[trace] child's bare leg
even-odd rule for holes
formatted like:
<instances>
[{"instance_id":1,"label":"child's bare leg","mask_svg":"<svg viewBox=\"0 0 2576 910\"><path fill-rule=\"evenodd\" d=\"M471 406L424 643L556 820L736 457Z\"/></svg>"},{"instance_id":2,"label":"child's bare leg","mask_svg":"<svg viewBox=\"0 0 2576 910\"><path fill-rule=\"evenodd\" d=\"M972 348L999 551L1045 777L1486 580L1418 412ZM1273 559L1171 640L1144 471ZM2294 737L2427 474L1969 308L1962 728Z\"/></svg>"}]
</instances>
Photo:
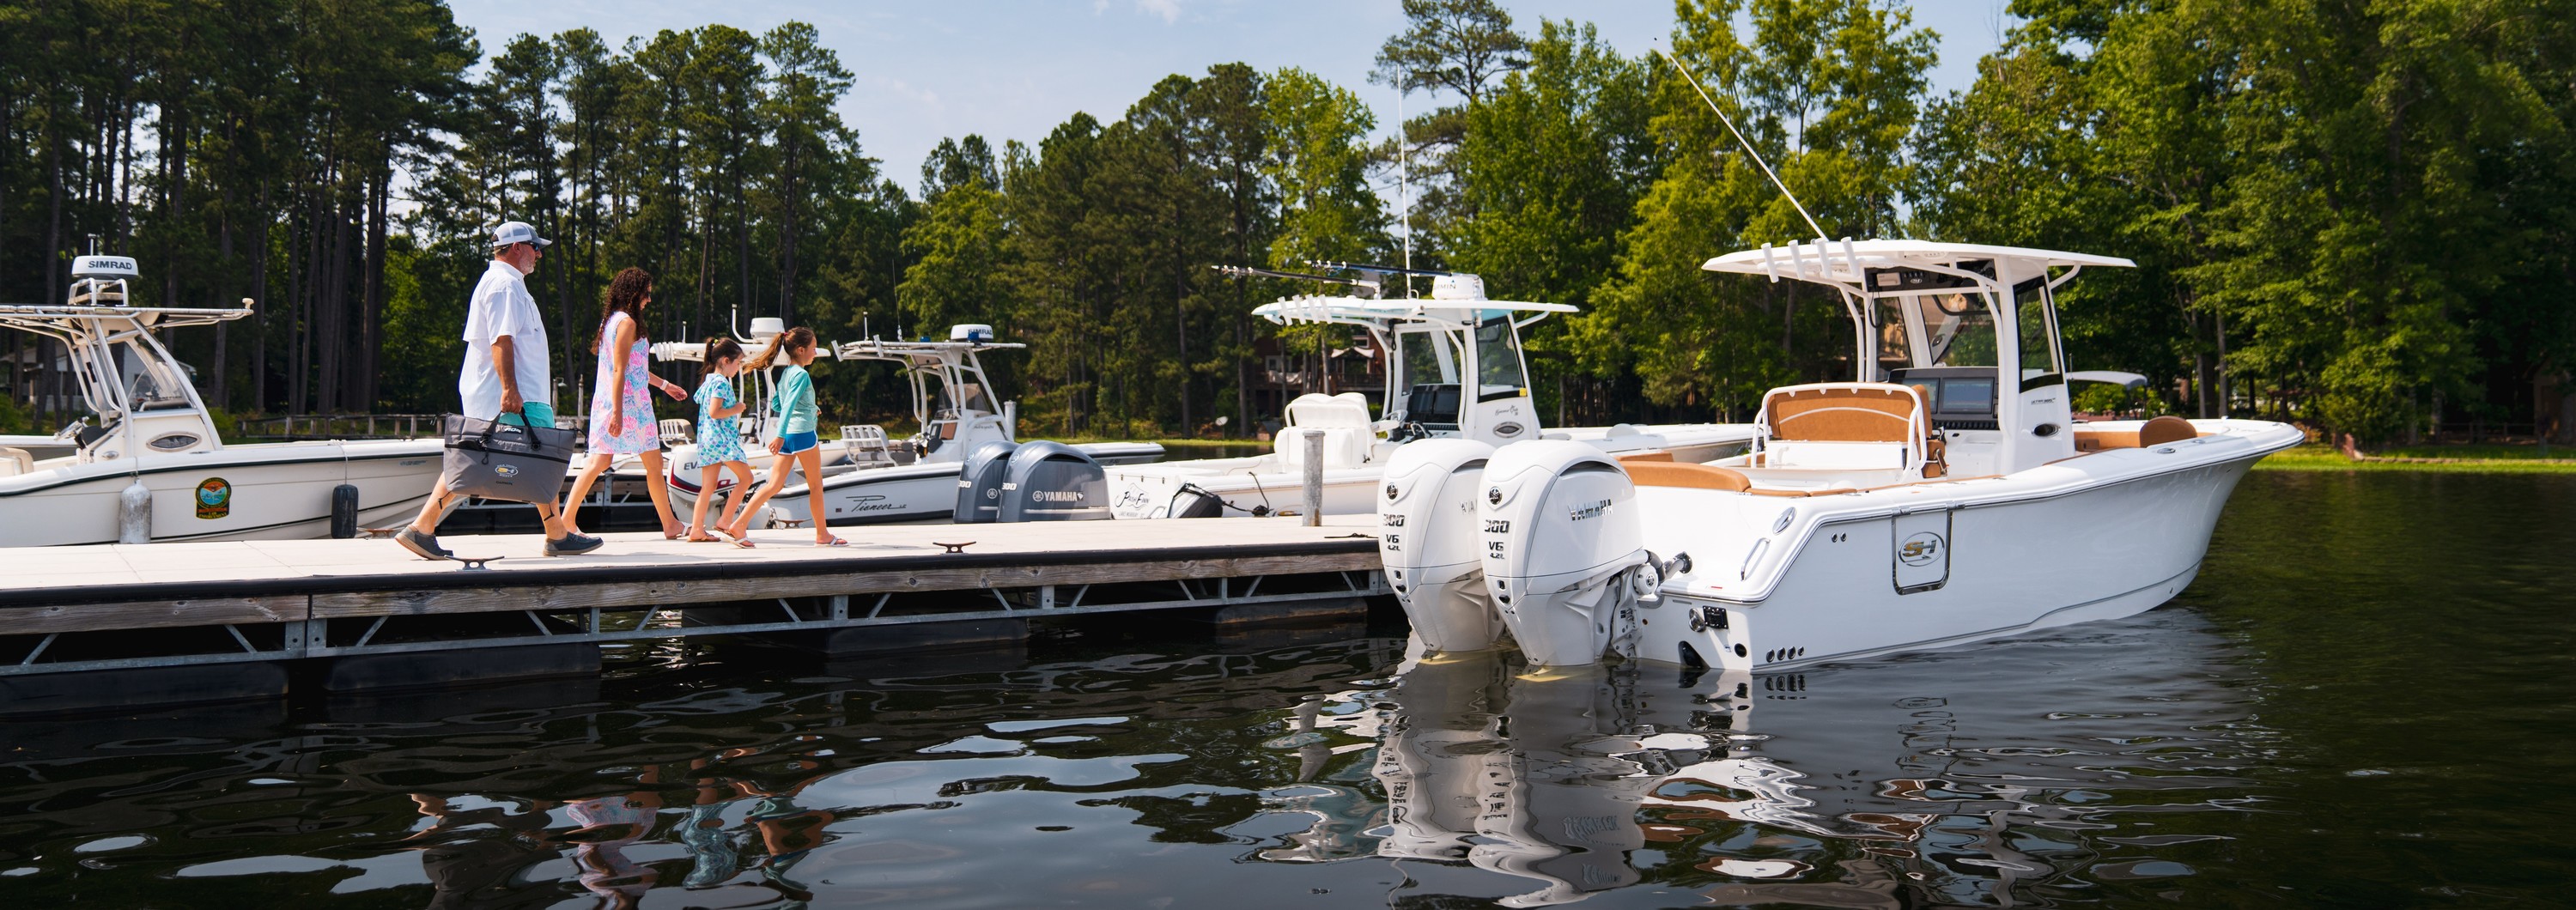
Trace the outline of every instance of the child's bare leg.
<instances>
[{"instance_id":1,"label":"child's bare leg","mask_svg":"<svg viewBox=\"0 0 2576 910\"><path fill-rule=\"evenodd\" d=\"M726 464L738 478L733 489L729 491L719 524L731 528L737 515L741 514L746 498L755 487L756 478L748 462L736 461Z\"/></svg>"},{"instance_id":2,"label":"child's bare leg","mask_svg":"<svg viewBox=\"0 0 2576 910\"><path fill-rule=\"evenodd\" d=\"M808 489L809 513L812 517L818 543L829 544L839 540L828 528L825 490L820 473L820 448L808 450L797 455L798 466L803 474Z\"/></svg>"},{"instance_id":3,"label":"child's bare leg","mask_svg":"<svg viewBox=\"0 0 2576 910\"><path fill-rule=\"evenodd\" d=\"M707 515L711 501L716 497L715 485L722 469L716 465L706 465L701 468L701 482L688 529L688 540L695 542L711 541L717 539L708 533Z\"/></svg>"}]
</instances>

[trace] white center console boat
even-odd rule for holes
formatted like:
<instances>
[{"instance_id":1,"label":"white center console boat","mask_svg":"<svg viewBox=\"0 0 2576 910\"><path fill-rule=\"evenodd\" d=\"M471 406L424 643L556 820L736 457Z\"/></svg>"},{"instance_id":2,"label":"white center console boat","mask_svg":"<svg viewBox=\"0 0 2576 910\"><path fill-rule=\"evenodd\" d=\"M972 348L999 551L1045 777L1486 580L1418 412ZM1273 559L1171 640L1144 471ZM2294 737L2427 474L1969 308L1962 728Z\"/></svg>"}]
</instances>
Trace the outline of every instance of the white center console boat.
<instances>
[{"instance_id":1,"label":"white center console boat","mask_svg":"<svg viewBox=\"0 0 2576 910\"><path fill-rule=\"evenodd\" d=\"M1745 450L1755 431L1749 424L1701 424L1544 429L1533 400L1518 331L1550 314L1575 312L1566 304L1488 300L1478 275L1428 272L1434 276L1433 294L1428 299L1378 299L1373 282L1362 282L1362 296L1306 296L1283 299L1254 309L1254 314L1278 324L1317 323L1361 327L1388 356L1385 415L1372 421L1366 397L1355 392L1303 395L1287 403L1284 428L1274 435L1274 451L1260 456L1163 462L1109 469L1112 507L1118 518L1214 517L1221 514L1270 514L1300 501L1307 435L1323 437L1323 511L1327 514L1369 514L1388 460L1407 441L1449 438L1479 440L1491 445L1542 439L1574 441L1607 453L1663 452L1684 460L1706 460Z\"/></svg>"},{"instance_id":2,"label":"white center console boat","mask_svg":"<svg viewBox=\"0 0 2576 910\"><path fill-rule=\"evenodd\" d=\"M1679 664L1762 670L1978 641L2068 623L2133 615L2167 601L2193 580L2230 491L2256 460L2304 440L2298 427L2248 419L2076 422L2056 323L2056 290L2086 267L2129 267L2126 259L2039 250L1904 240L1846 241L1737 252L1707 261L1707 270L1809 281L1838 291L1856 332L1857 381L1788 386L1766 394L1754 452L1712 461L1611 454L1568 443L1526 442L1485 452L1456 447L1398 453L1382 510L1388 578L1433 649L1489 649L1507 632L1534 665L1594 664L1608 654Z\"/></svg>"},{"instance_id":3,"label":"white center console boat","mask_svg":"<svg viewBox=\"0 0 2576 910\"><path fill-rule=\"evenodd\" d=\"M242 309L128 307L128 280L138 275L132 258L87 255L76 260L66 304L0 306L0 324L58 340L96 423L74 424L60 436L74 447L70 454L40 460L21 448L0 447L0 547L144 541L308 538L406 519L420 508L440 474L440 440L328 441L226 446L181 364L153 337L157 330L214 324L251 315L247 299Z\"/></svg>"}]
</instances>

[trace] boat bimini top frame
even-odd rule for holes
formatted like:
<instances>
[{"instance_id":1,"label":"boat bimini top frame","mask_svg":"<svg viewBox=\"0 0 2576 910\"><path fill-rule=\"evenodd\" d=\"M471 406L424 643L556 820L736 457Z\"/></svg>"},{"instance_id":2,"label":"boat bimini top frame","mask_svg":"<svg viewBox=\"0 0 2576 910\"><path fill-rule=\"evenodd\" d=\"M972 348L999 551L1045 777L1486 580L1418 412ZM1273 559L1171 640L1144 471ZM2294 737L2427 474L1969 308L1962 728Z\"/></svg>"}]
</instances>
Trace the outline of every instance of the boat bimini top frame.
<instances>
[{"instance_id":1,"label":"boat bimini top frame","mask_svg":"<svg viewBox=\"0 0 2576 910\"><path fill-rule=\"evenodd\" d=\"M913 413L925 444L960 437L967 423L998 416L1000 433L1005 440L1016 441L1016 402L994 403L990 378L979 361L981 351L1026 349L1026 344L989 341L993 334L989 326L963 325L952 327L950 341L911 341L870 339L833 345L834 356L843 361L872 360L902 364L911 387Z\"/></svg>"},{"instance_id":2,"label":"boat bimini top frame","mask_svg":"<svg viewBox=\"0 0 2576 910\"><path fill-rule=\"evenodd\" d=\"M2054 292L2086 267L2129 267L2135 264L2122 258L2023 248L1910 240L1818 240L1740 251L1706 260L1705 270L1803 281L1835 288L1855 332L1855 380L1862 383L1891 382L1923 387L1934 424L1957 437L1998 430L1995 473L2009 473L2073 455L2072 418Z\"/></svg>"},{"instance_id":3,"label":"boat bimini top frame","mask_svg":"<svg viewBox=\"0 0 2576 910\"><path fill-rule=\"evenodd\" d=\"M239 309L125 307L133 261L120 257L82 256L65 305L0 305L0 325L52 338L66 345L68 363L92 412L100 419L95 428L74 424L63 432L79 434L79 460L84 463L150 454L169 454L220 450L221 440L185 369L154 336L155 330L216 324L252 315L250 299Z\"/></svg>"},{"instance_id":4,"label":"boat bimini top frame","mask_svg":"<svg viewBox=\"0 0 2576 910\"><path fill-rule=\"evenodd\" d=\"M1518 331L1552 314L1577 312L1572 305L1486 299L1478 275L1435 273L1433 297L1397 299L1312 295L1284 298L1255 308L1252 314L1279 325L1334 324L1365 328L1389 358L1382 420L1376 423L1395 440L1428 436L1476 438L1496 445L1540 437L1536 408L1530 406L1528 373Z\"/></svg>"}]
</instances>

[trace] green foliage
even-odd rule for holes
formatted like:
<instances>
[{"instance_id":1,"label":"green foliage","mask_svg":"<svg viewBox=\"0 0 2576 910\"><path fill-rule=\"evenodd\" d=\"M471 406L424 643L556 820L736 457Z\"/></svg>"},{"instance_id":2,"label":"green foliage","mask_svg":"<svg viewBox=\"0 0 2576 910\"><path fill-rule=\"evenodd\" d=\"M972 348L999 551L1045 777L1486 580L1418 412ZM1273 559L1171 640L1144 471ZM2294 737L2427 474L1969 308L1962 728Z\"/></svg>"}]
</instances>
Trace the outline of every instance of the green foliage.
<instances>
[{"instance_id":1,"label":"green foliage","mask_svg":"<svg viewBox=\"0 0 2576 910\"><path fill-rule=\"evenodd\" d=\"M493 223L527 219L557 241L530 282L555 336L563 406L580 406L600 292L616 270L638 265L659 275L651 338L692 340L770 314L837 340L985 321L1031 349L989 361L1035 432L1105 436L1197 433L1219 415L1244 434L1302 389L1284 383L1351 339L1339 328L1277 329L1246 315L1262 299L1312 288L1218 276L1209 265L1399 258L1481 273L1496 296L1575 303L1584 313L1539 324L1529 344L1542 404L1565 422L1743 417L1772 385L1855 376L1841 305L1807 285L1712 277L1697 266L1713 254L1796 238L1903 236L2117 254L2138 268L2091 270L2059 299L2071 366L2143 372L2155 407L2296 419L2372 440L2409 439L2446 420L2548 425L2576 444L2576 93L2576 0L2174 0L2015 0L2018 25L1964 93L1927 93L1935 37L1889 0L1676 0L1672 55L1706 82L1707 100L1671 65L1568 20L1519 31L1503 0L1408 0L1371 77L1404 93L1400 138L1371 147L1381 111L1310 71L1229 63L1157 80L1111 120L1076 112L1034 146L967 136L939 144L911 190L885 174L834 110L854 81L811 24L667 30L612 48L589 28L477 46L440 3L418 0L153 5L80 1L0 6L0 300L58 296L64 259L90 234L144 262L146 294L180 306L259 300L256 318L169 338L216 406L254 412L450 409L463 309ZM835 416L883 420L906 409L887 370L818 372ZM6 370L10 422L54 425L32 371ZM1401 158L1416 200L1400 243L1386 198ZM1801 213L1707 107L1714 101L1805 205ZM26 364L44 357L23 337L6 348Z\"/></svg>"}]
</instances>

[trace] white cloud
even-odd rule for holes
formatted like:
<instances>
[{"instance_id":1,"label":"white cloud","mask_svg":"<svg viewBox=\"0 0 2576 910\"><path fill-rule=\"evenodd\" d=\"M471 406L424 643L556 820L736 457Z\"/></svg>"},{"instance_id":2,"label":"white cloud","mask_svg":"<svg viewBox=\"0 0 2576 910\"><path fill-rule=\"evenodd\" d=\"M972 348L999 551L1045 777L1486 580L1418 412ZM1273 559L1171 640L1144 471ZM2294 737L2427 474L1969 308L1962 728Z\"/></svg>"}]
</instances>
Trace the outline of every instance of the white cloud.
<instances>
[{"instance_id":1,"label":"white cloud","mask_svg":"<svg viewBox=\"0 0 2576 910\"><path fill-rule=\"evenodd\" d=\"M1180 14L1179 0L1137 0L1136 6L1139 11L1157 14L1164 18L1167 24L1175 23Z\"/></svg>"}]
</instances>

